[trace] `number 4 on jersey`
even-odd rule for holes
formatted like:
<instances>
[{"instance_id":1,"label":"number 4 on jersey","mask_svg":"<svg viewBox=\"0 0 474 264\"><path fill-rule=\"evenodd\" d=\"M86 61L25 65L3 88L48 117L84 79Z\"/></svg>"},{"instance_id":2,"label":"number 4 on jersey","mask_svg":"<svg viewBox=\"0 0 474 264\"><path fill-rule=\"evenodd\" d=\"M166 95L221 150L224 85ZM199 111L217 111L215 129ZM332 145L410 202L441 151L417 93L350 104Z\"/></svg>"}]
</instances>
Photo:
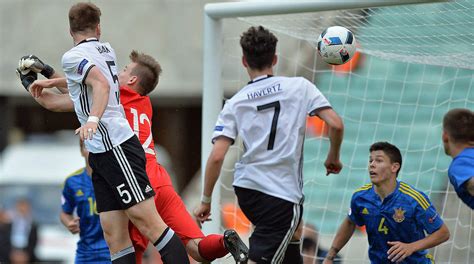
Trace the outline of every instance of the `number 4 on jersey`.
<instances>
[{"instance_id":1,"label":"number 4 on jersey","mask_svg":"<svg viewBox=\"0 0 474 264\"><path fill-rule=\"evenodd\" d=\"M384 225L385 219L386 218L382 217L380 222L379 225L378 230L379 232L383 232L386 236L387 235L389 230L387 226Z\"/></svg>"}]
</instances>

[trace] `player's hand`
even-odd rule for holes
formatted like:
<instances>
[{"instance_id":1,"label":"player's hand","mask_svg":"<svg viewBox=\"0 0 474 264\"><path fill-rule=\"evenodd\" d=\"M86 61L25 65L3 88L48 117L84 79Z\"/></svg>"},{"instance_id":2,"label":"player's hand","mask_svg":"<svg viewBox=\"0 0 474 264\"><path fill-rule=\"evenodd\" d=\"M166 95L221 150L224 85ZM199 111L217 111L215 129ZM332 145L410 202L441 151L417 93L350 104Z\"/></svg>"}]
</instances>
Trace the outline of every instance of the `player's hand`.
<instances>
[{"instance_id":1,"label":"player's hand","mask_svg":"<svg viewBox=\"0 0 474 264\"><path fill-rule=\"evenodd\" d=\"M211 212L211 204L209 203L205 203L201 202L200 206L193 211L195 218L202 223L207 222L205 221L210 221L213 219L209 218L211 215L210 210Z\"/></svg>"},{"instance_id":2,"label":"player's hand","mask_svg":"<svg viewBox=\"0 0 474 264\"><path fill-rule=\"evenodd\" d=\"M332 173L334 174L338 174L341 170L343 166L343 165L339 159L340 158L335 158L328 156L324 164L324 165L326 168L326 176L327 176Z\"/></svg>"},{"instance_id":3,"label":"player's hand","mask_svg":"<svg viewBox=\"0 0 474 264\"><path fill-rule=\"evenodd\" d=\"M72 234L76 234L80 232L80 227L79 222L80 218L77 217L73 219L67 224L67 228Z\"/></svg>"},{"instance_id":4,"label":"player's hand","mask_svg":"<svg viewBox=\"0 0 474 264\"><path fill-rule=\"evenodd\" d=\"M388 257L389 260L393 262L397 262L397 263L402 261L409 256L413 254L414 250L413 246L409 244L403 243L398 241L394 242L389 241L387 244L392 247L387 251Z\"/></svg>"},{"instance_id":5,"label":"player's hand","mask_svg":"<svg viewBox=\"0 0 474 264\"><path fill-rule=\"evenodd\" d=\"M50 88L54 87L51 84L51 80L47 79L43 80L36 80L30 85L29 90L32 96L36 98L40 97L43 89L46 88Z\"/></svg>"},{"instance_id":6,"label":"player's hand","mask_svg":"<svg viewBox=\"0 0 474 264\"><path fill-rule=\"evenodd\" d=\"M94 122L88 122L74 131L77 136L79 134L81 140L92 140L93 136L96 132L97 130L98 124Z\"/></svg>"},{"instance_id":7,"label":"player's hand","mask_svg":"<svg viewBox=\"0 0 474 264\"><path fill-rule=\"evenodd\" d=\"M37 56L33 55L26 55L22 57L21 57L19 61L19 67L20 71L25 72L26 74L26 72L31 70L37 73L40 73L47 78L50 78L54 73L55 72L53 68L47 64L43 63Z\"/></svg>"},{"instance_id":8,"label":"player's hand","mask_svg":"<svg viewBox=\"0 0 474 264\"><path fill-rule=\"evenodd\" d=\"M16 70L16 73L18 77L19 77L22 84L27 91L29 91L29 88L33 82L37 80L37 73L32 71L26 71L22 72L18 67Z\"/></svg>"}]
</instances>

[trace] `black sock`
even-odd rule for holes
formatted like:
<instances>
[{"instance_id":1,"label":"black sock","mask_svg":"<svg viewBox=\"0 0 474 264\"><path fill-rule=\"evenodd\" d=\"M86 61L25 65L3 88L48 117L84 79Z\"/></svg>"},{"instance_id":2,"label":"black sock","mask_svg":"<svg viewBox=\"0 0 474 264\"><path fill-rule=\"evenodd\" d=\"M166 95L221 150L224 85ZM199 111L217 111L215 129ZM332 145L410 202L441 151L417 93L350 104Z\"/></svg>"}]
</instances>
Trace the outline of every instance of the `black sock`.
<instances>
[{"instance_id":1,"label":"black sock","mask_svg":"<svg viewBox=\"0 0 474 264\"><path fill-rule=\"evenodd\" d=\"M172 264L176 263L189 264L188 256L183 244L177 235L175 234L173 230L168 227L158 239L154 244L154 245L158 250L161 256L161 258L164 264Z\"/></svg>"},{"instance_id":2,"label":"black sock","mask_svg":"<svg viewBox=\"0 0 474 264\"><path fill-rule=\"evenodd\" d=\"M283 262L283 264L302 264L303 262L300 249L300 241L291 241L287 248Z\"/></svg>"},{"instance_id":3,"label":"black sock","mask_svg":"<svg viewBox=\"0 0 474 264\"><path fill-rule=\"evenodd\" d=\"M113 264L131 264L136 263L135 251L132 245L129 247L124 249L112 255L111 256L111 260Z\"/></svg>"}]
</instances>

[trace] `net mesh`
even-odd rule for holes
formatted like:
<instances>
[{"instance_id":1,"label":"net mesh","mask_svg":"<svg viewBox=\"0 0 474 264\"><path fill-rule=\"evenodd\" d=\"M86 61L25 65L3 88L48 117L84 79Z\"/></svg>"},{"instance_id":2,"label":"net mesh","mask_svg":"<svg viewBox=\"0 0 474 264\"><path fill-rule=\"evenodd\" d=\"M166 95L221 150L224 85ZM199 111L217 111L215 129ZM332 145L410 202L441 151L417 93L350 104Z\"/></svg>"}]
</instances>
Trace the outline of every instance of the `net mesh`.
<instances>
[{"instance_id":1,"label":"net mesh","mask_svg":"<svg viewBox=\"0 0 474 264\"><path fill-rule=\"evenodd\" d=\"M341 174L326 177L323 165L329 144L321 123L316 119L308 119L307 132L304 151L304 223L319 230L319 239L311 237L318 241L321 249L328 249L338 227L347 214L350 199L355 189L370 182L367 171L368 151L370 145L376 141L388 141L397 145L403 153L403 165L399 178L427 194L449 228L452 237L448 241L430 251L438 263L474 263L474 213L458 199L447 178L447 170L450 160L444 153L441 141L441 123L443 115L450 109L458 107L474 109L474 69L471 64L474 39L473 28L474 1L457 1L445 3L307 14L274 16L226 21L224 27L225 37L223 41L223 85L225 89L225 99L230 97L248 82L248 76L240 61L241 53L238 43L240 33L251 25L263 25L277 33L279 61L275 69L275 75L302 76L313 82L326 96L345 122L345 133L341 156L344 168ZM342 67L330 67L321 61L314 48L316 38L324 28L334 25L345 26L353 31L360 45L358 56ZM232 188L233 165L244 151L238 142L231 149L224 165L221 180L221 204L223 223L222 229L232 227L245 236L251 233L250 224L239 210ZM342 252L343 263L368 263L368 246L365 230L357 230ZM318 256L310 251L303 251L305 257L315 260Z\"/></svg>"},{"instance_id":2,"label":"net mesh","mask_svg":"<svg viewBox=\"0 0 474 264\"><path fill-rule=\"evenodd\" d=\"M333 25L343 26L355 33L360 44L359 50L363 53L385 58L409 62L474 69L473 58L474 40L474 2L470 0L461 0L452 2L366 9L291 15L285 15L245 18L249 23L265 25L275 31L312 42L316 41L318 35L326 28Z\"/></svg>"}]
</instances>

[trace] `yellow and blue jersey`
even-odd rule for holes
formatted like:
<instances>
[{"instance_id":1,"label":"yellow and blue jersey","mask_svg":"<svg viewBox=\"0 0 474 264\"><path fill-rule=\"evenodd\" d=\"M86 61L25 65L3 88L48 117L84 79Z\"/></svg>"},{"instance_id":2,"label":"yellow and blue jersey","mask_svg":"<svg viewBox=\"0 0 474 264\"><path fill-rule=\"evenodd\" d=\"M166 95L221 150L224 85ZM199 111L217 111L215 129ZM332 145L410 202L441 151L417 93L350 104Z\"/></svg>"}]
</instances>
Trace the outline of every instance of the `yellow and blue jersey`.
<instances>
[{"instance_id":1,"label":"yellow and blue jersey","mask_svg":"<svg viewBox=\"0 0 474 264\"><path fill-rule=\"evenodd\" d=\"M474 209L474 196L470 195L466 188L465 183L473 177L474 177L474 147L469 147L471 148L466 148L459 154L454 158L448 170L449 179L455 190L459 198L472 209Z\"/></svg>"},{"instance_id":2,"label":"yellow and blue jersey","mask_svg":"<svg viewBox=\"0 0 474 264\"><path fill-rule=\"evenodd\" d=\"M390 247L387 242L392 242L399 241L405 243L410 243L425 238L425 232L430 234L441 228L443 221L438 214L427 196L413 187L403 182L397 182L397 186L394 192L386 197L383 202L375 192L372 184L367 184L356 190L352 197L350 210L348 216L351 221L359 226L366 226L369 245L369 257L372 264L392 263L388 258L387 252ZM433 259L428 253L428 250L423 250L414 253L400 263L432 263Z\"/></svg>"},{"instance_id":3,"label":"yellow and blue jersey","mask_svg":"<svg viewBox=\"0 0 474 264\"><path fill-rule=\"evenodd\" d=\"M71 214L75 211L79 218L80 228L80 239L77 244L76 256L75 263L111 263L109 249L103 236L103 232L100 223L99 216L97 212L93 186L91 178L87 173L86 169L82 169L77 171L67 178L65 182L62 194L62 209L64 213Z\"/></svg>"}]
</instances>

